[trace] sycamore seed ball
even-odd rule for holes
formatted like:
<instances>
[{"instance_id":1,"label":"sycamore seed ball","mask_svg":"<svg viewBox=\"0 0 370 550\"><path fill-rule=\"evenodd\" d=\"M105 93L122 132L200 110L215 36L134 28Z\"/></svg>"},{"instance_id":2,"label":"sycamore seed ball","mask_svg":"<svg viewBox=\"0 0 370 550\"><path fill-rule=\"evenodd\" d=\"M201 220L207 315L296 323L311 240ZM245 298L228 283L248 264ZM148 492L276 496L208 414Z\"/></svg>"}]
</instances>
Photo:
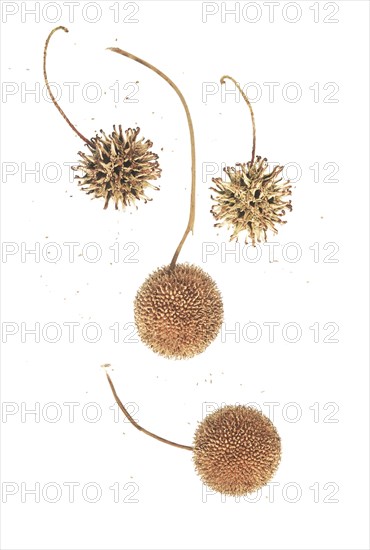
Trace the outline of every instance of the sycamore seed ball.
<instances>
[{"instance_id":1,"label":"sycamore seed ball","mask_svg":"<svg viewBox=\"0 0 370 550\"><path fill-rule=\"evenodd\" d=\"M176 264L172 270L169 266L159 268L146 279L136 295L134 307L135 320L140 339L155 352L168 358L189 358L203 352L216 337L221 327L223 316L223 307L221 295L213 279L199 267L187 264Z\"/></svg>"},{"instance_id":2,"label":"sycamore seed ball","mask_svg":"<svg viewBox=\"0 0 370 550\"><path fill-rule=\"evenodd\" d=\"M217 410L205 418L199 425L194 437L194 450L193 458L196 470L205 485L214 490L228 495L239 496L256 491L270 481L279 465L281 454L281 443L280 438L275 427L269 419L255 408L240 406L228 406Z\"/></svg>"}]
</instances>

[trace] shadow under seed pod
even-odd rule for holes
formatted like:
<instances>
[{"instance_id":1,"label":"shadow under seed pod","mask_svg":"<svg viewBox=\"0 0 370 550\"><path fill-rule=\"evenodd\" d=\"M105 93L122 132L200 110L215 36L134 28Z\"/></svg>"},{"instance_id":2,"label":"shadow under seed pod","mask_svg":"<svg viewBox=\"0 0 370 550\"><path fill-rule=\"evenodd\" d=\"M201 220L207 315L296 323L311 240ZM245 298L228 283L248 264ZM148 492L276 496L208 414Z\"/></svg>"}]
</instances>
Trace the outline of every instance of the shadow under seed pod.
<instances>
[{"instance_id":1,"label":"shadow under seed pod","mask_svg":"<svg viewBox=\"0 0 370 550\"><path fill-rule=\"evenodd\" d=\"M150 274L138 291L134 303L135 320L140 339L155 352L167 358L183 359L192 357L204 351L216 337L221 327L223 316L222 298L216 284L209 275L199 267L187 264L176 264L180 252L187 237L194 227L196 178L195 167L195 143L192 119L185 99L178 87L168 76L151 64L136 56L119 48L112 47L107 49L133 60L151 69L168 83L176 92L185 110L189 129L191 146L191 186L190 209L188 223L184 234L175 252L170 265L158 269Z\"/></svg>"},{"instance_id":2,"label":"shadow under seed pod","mask_svg":"<svg viewBox=\"0 0 370 550\"><path fill-rule=\"evenodd\" d=\"M203 483L215 491L232 496L241 496L258 490L268 483L275 474L281 459L281 442L279 434L271 421L259 411L251 407L239 405L230 405L219 409L207 416L198 426L195 433L193 446L188 446L176 443L161 437L141 427L130 415L119 398L110 377L106 371L107 379L116 401L123 413L138 430L160 441L179 448L192 451L195 468Z\"/></svg>"},{"instance_id":3,"label":"shadow under seed pod","mask_svg":"<svg viewBox=\"0 0 370 550\"><path fill-rule=\"evenodd\" d=\"M158 161L158 155L149 150L154 145L150 140L138 139L140 128L133 129L129 128L123 132L121 125L113 127L113 133L107 136L102 130L94 137L89 140L78 131L65 114L58 104L50 88L47 76L46 67L47 50L51 36L58 30L69 32L67 28L61 26L52 30L47 39L44 47L43 68L45 82L50 96L55 106L69 125L86 144L90 153L79 152L81 159L80 164L71 169L82 171L84 175L76 177L79 186L88 194L96 198L104 198L104 210L108 207L109 202L112 198L116 210L132 205L141 200L145 202L152 200L144 192L149 188L159 191L158 187L149 182L160 178L161 172Z\"/></svg>"},{"instance_id":4,"label":"shadow under seed pod","mask_svg":"<svg viewBox=\"0 0 370 550\"><path fill-rule=\"evenodd\" d=\"M231 80L236 86L249 108L251 116L253 129L253 143L251 161L244 163L236 163L237 168L229 167L223 169L230 181L224 181L220 178L213 178L212 180L216 187L210 189L217 194L210 198L216 202L212 207L211 212L217 221L214 227L221 227L225 225L233 230L230 240L236 239L241 231L246 231L245 242L251 241L254 246L256 242L263 242L267 240L267 231L270 230L277 235L276 224L285 224L286 222L281 219L286 209L292 211L291 200L285 201L284 199L291 194L291 186L289 181L281 183L283 178L279 178L284 166L277 166L268 174L268 160L259 156L255 157L256 139L256 130L253 109L247 97L241 89L238 83L230 76L223 76L220 83L225 84L225 79Z\"/></svg>"}]
</instances>

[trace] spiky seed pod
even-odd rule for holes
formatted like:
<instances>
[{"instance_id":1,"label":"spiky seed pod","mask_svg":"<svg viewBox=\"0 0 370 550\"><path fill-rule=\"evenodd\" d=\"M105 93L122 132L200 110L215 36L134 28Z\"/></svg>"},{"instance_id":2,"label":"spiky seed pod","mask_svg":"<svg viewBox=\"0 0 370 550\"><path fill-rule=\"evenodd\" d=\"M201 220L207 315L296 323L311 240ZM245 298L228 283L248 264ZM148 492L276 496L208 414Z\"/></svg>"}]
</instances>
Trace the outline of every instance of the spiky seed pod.
<instances>
[{"instance_id":1,"label":"spiky seed pod","mask_svg":"<svg viewBox=\"0 0 370 550\"><path fill-rule=\"evenodd\" d=\"M95 198L105 198L104 210L107 206L111 198L114 202L116 211L120 205L124 208L131 205L140 200L146 202L152 200L144 193L148 187L156 190L160 189L149 182L159 178L161 174L158 161L158 155L149 150L154 144L145 138L137 139L140 128L133 129L129 128L123 133L121 124L117 131L114 125L112 134L108 136L100 129L101 135L91 139L87 146L91 154L78 152L82 160L78 166L71 167L75 170L80 170L85 173L82 177L76 176L82 189L88 194L93 194Z\"/></svg>"},{"instance_id":2,"label":"spiky seed pod","mask_svg":"<svg viewBox=\"0 0 370 550\"><path fill-rule=\"evenodd\" d=\"M195 468L204 483L217 492L233 496L239 496L254 492L268 483L276 471L281 459L281 443L279 435L275 427L269 419L257 410L251 407L238 405L221 408L209 415L199 424L194 436L193 446L183 445L164 438L140 426L132 417L119 398L109 374L105 373L117 404L125 416L136 429L157 440L175 447L192 451Z\"/></svg>"},{"instance_id":3,"label":"spiky seed pod","mask_svg":"<svg viewBox=\"0 0 370 550\"><path fill-rule=\"evenodd\" d=\"M267 238L267 231L271 230L275 235L277 233L276 224L282 224L287 223L280 218L285 214L285 210L292 210L291 200L285 200L287 196L291 195L291 186L289 181L283 182L280 176L283 166L276 166L271 172L267 173L268 167L267 159L257 156L254 162L235 164L239 168L228 167L224 169L230 181L224 181L220 178L211 179L217 188L210 188L218 194L211 198L217 202L212 207L211 211L218 222L214 225L218 227L225 226L234 228L230 240L236 239L241 231L246 230L245 242L251 241L254 246L258 242L264 242Z\"/></svg>"},{"instance_id":4,"label":"spiky seed pod","mask_svg":"<svg viewBox=\"0 0 370 550\"><path fill-rule=\"evenodd\" d=\"M213 490L229 495L238 496L256 491L270 481L279 465L281 454L281 441L276 429L270 420L259 411L251 407L240 406L227 406L218 410L207 416L199 425L194 436L193 457L196 470L204 483Z\"/></svg>"},{"instance_id":5,"label":"spiky seed pod","mask_svg":"<svg viewBox=\"0 0 370 550\"><path fill-rule=\"evenodd\" d=\"M167 82L177 94L185 111L190 135L191 169L191 188L189 217L185 231L176 249L169 266L160 268L147 278L137 294L134 305L135 320L141 340L154 351L167 358L189 358L204 351L217 335L221 326L223 315L223 307L220 294L214 281L198 267L190 265L177 265L178 257L188 236L194 229L196 189L196 169L194 129L189 109L184 97L180 90L172 80L156 67L132 54L119 48L108 48L112 51L141 63L151 69Z\"/></svg>"},{"instance_id":6,"label":"spiky seed pod","mask_svg":"<svg viewBox=\"0 0 370 550\"><path fill-rule=\"evenodd\" d=\"M217 203L212 206L211 211L217 222L214 227L220 227L224 225L234 230L229 240L237 239L240 232L246 230L245 242L251 241L253 245L267 240L267 230L277 233L276 224L285 224L281 217L285 215L285 209L292 210L291 200L285 200L287 196L291 195L291 186L289 180L282 183L280 176L284 166L277 166L267 173L268 167L267 159L255 155L256 147L256 128L253 108L248 98L238 83L233 77L226 75L221 78L221 84L225 84L226 80L231 80L235 85L249 108L253 131L253 141L251 159L248 163L236 163L236 168L232 167L223 168L230 181L223 181L221 177L211 179L217 188L210 188L218 195L210 197Z\"/></svg>"},{"instance_id":7,"label":"spiky seed pod","mask_svg":"<svg viewBox=\"0 0 370 550\"><path fill-rule=\"evenodd\" d=\"M47 76L46 63L48 46L51 38L56 31L61 30L68 33L68 28L59 25L50 32L45 43L43 59L43 70L45 83L52 102L70 127L86 144L91 154L78 152L82 160L78 166L71 167L74 171L81 170L85 175L76 176L82 189L88 194L93 194L95 198L104 197L104 210L108 207L111 198L114 202L117 211L120 204L123 208L140 200L146 201L153 200L146 196L145 190L149 187L158 191L159 188L151 184L149 180L157 180L161 174L161 170L157 161L158 155L149 150L154 143L143 138L137 140L140 128L133 129L129 128L123 134L121 125L119 125L117 133L115 125L111 135L107 135L100 129L102 136L97 135L89 141L72 123L61 108L51 90Z\"/></svg>"},{"instance_id":8,"label":"spiky seed pod","mask_svg":"<svg viewBox=\"0 0 370 550\"><path fill-rule=\"evenodd\" d=\"M138 291L135 299L134 308L135 321L141 340L155 352L165 357L179 359L192 357L203 352L216 337L221 327L223 316L223 305L221 295L213 279L198 266L186 264L177 264L172 268L168 266L159 268L148 277Z\"/></svg>"}]
</instances>

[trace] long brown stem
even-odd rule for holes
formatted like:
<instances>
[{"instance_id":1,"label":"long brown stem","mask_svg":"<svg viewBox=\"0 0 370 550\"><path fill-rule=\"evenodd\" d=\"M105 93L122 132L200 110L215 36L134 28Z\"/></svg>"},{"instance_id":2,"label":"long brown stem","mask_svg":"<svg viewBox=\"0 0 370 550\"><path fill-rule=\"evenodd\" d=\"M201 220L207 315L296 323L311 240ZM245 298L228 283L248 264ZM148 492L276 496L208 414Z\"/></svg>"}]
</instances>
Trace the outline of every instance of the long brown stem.
<instances>
[{"instance_id":1,"label":"long brown stem","mask_svg":"<svg viewBox=\"0 0 370 550\"><path fill-rule=\"evenodd\" d=\"M69 32L67 28L63 26L60 26L53 29L50 33L45 43L43 58L43 72L46 85L49 94L55 106L68 124L77 135L86 143L92 145L91 141L81 134L71 122L59 105L56 99L51 90L48 79L47 75L46 66L47 53L49 42L52 36L56 31L61 30L65 32Z\"/></svg>"},{"instance_id":2,"label":"long brown stem","mask_svg":"<svg viewBox=\"0 0 370 550\"><path fill-rule=\"evenodd\" d=\"M131 59L147 67L163 78L175 91L180 99L185 110L189 128L191 145L191 190L190 209L188 223L184 234L176 250L171 262L170 267L172 269L174 268L183 245L189 233L194 231L195 209L196 177L195 141L192 121L189 109L182 93L173 81L161 71L151 64L140 58L128 52L116 47L111 47L107 49Z\"/></svg>"},{"instance_id":3,"label":"long brown stem","mask_svg":"<svg viewBox=\"0 0 370 550\"><path fill-rule=\"evenodd\" d=\"M249 108L252 122L253 132L253 141L251 161L251 166L254 162L256 145L256 130L254 114L251 104L248 98L234 78L230 76L226 75L225 75L220 80L221 84L225 84L225 80L228 79L232 81L240 93L247 104Z\"/></svg>"},{"instance_id":4,"label":"long brown stem","mask_svg":"<svg viewBox=\"0 0 370 550\"><path fill-rule=\"evenodd\" d=\"M183 449L192 451L193 447L180 444L171 441L161 437L145 429L138 424L128 412L121 401L116 392L115 388L111 379L108 373L106 371L106 375L111 389L115 399L119 407L128 420L132 423L133 426L147 435L157 440L172 446Z\"/></svg>"}]
</instances>

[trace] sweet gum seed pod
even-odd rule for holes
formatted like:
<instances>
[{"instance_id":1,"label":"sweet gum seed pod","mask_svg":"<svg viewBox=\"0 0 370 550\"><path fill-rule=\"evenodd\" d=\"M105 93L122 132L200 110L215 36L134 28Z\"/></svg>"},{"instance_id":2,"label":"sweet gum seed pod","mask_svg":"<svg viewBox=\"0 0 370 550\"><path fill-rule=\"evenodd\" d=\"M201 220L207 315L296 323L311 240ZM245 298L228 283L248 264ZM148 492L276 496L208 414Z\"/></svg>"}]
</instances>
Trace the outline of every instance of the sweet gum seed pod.
<instances>
[{"instance_id":1,"label":"sweet gum seed pod","mask_svg":"<svg viewBox=\"0 0 370 550\"><path fill-rule=\"evenodd\" d=\"M140 200L146 202L152 200L144 193L148 187L158 191L160 188L151 184L149 180L155 180L161 176L158 160L158 155L149 150L154 144L145 138L137 139L140 128L133 129L129 128L123 132L120 124L117 130L113 125L113 133L108 136L101 130L101 135L91 139L88 145L90 154L79 152L81 160L79 165L72 167L73 171L80 170L84 172L83 176L76 176L79 186L88 194L93 194L94 198L105 198L104 209L108 208L108 204L111 198L117 211L120 205L124 208L131 205Z\"/></svg>"},{"instance_id":2,"label":"sweet gum seed pod","mask_svg":"<svg viewBox=\"0 0 370 550\"><path fill-rule=\"evenodd\" d=\"M229 240L238 239L240 232L245 231L245 243L251 242L254 247L257 242L266 242L268 230L278 234L277 225L287 223L282 218L287 210L292 211L291 200L287 198L291 195L291 188L290 181L283 181L281 176L284 166L275 166L270 172L267 159L260 156L255 157L256 145L256 127L252 106L248 98L234 78L226 75L221 78L221 84L225 84L225 80L229 79L233 82L248 106L251 116L253 131L253 142L251 160L246 163L236 163L235 167L227 167L223 169L229 180L218 178L211 179L216 186L210 189L216 193L210 197L216 203L211 207L211 212L216 220L215 227L225 226L233 231Z\"/></svg>"},{"instance_id":3,"label":"sweet gum seed pod","mask_svg":"<svg viewBox=\"0 0 370 550\"><path fill-rule=\"evenodd\" d=\"M283 166L277 166L269 173L267 160L257 156L252 166L250 162L236 164L237 168L229 167L223 169L230 181L224 181L220 178L212 178L216 187L211 189L217 193L212 199L216 201L211 210L215 219L220 221L214 225L219 228L225 225L234 229L230 240L236 239L241 231L246 231L245 243L250 240L253 245L267 240L267 231L270 230L277 235L276 224L283 224L287 222L281 219L286 210L292 210L291 200L283 200L291 194L291 186L288 182L282 182L279 176L283 169Z\"/></svg>"},{"instance_id":4,"label":"sweet gum seed pod","mask_svg":"<svg viewBox=\"0 0 370 550\"><path fill-rule=\"evenodd\" d=\"M161 172L158 161L158 155L151 151L152 142L144 138L138 139L140 128L133 129L129 128L123 132L122 127L113 125L113 132L108 136L100 129L101 136L97 134L89 140L74 126L59 105L50 87L47 75L46 64L48 47L51 38L56 31L61 30L69 32L66 27L60 26L53 29L48 36L44 47L43 66L44 79L51 100L70 128L85 142L88 152L78 152L81 159L78 165L72 167L73 170L83 172L75 176L81 189L94 198L104 198L104 210L108 207L110 200L114 203L116 210L130 206L141 200L145 203L151 200L144 192L149 188L159 191L159 187L154 186L150 181L160 178Z\"/></svg>"}]
</instances>

